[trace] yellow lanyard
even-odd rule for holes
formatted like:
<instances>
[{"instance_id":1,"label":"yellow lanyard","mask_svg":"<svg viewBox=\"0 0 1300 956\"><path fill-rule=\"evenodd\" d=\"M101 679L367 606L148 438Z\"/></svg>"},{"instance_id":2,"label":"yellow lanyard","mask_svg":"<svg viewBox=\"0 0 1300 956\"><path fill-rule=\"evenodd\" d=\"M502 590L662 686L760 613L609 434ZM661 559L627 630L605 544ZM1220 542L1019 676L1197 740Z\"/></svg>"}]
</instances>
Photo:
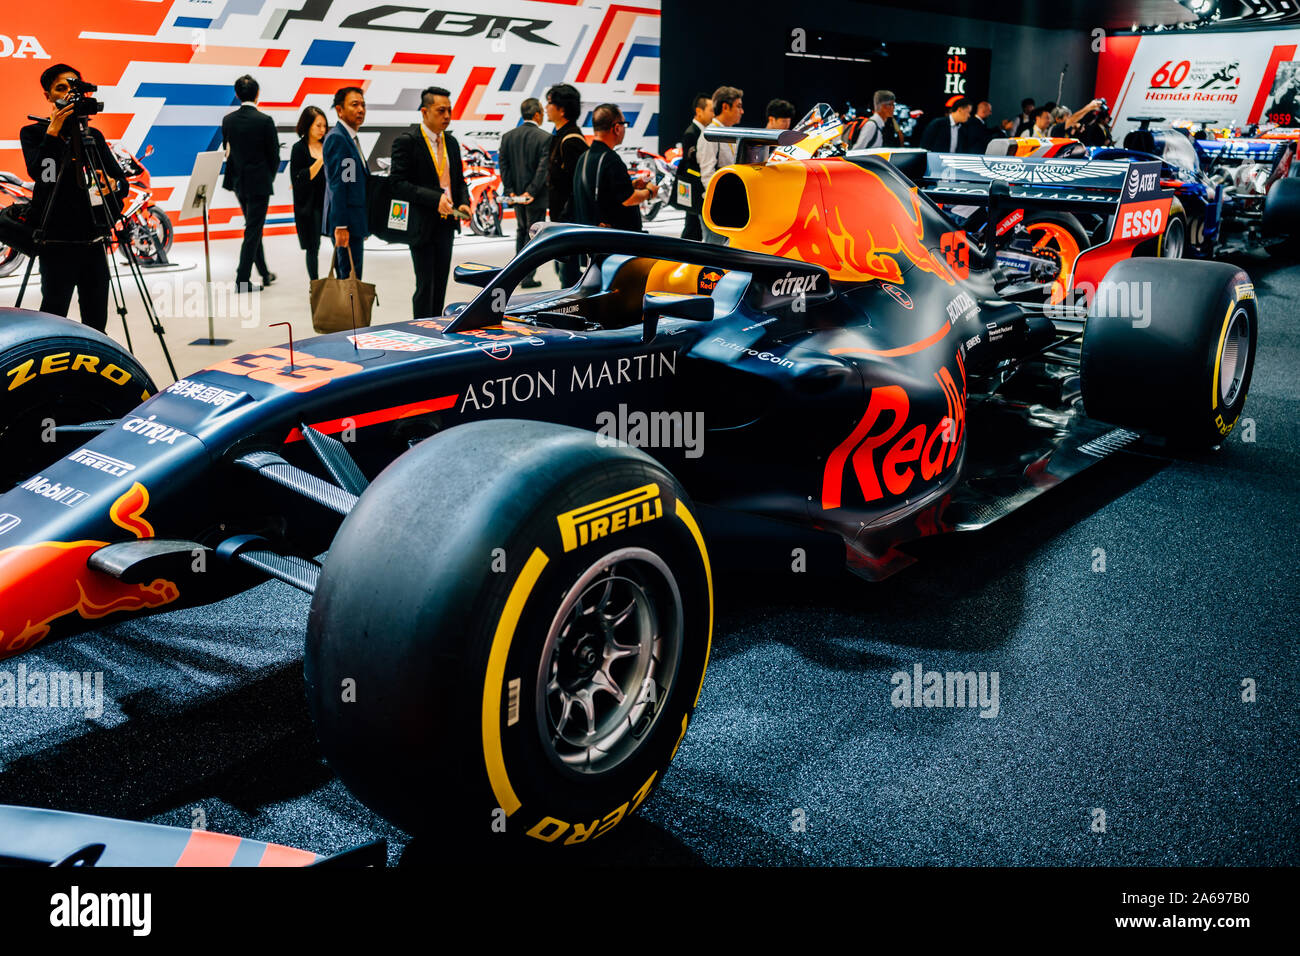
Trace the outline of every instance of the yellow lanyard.
<instances>
[{"instance_id":1,"label":"yellow lanyard","mask_svg":"<svg viewBox=\"0 0 1300 956\"><path fill-rule=\"evenodd\" d=\"M439 144L444 157L444 161L443 165L439 165L438 158L431 139L425 126L421 123L420 127L440 181L444 173L446 152L445 139L445 133L439 133Z\"/></svg>"}]
</instances>

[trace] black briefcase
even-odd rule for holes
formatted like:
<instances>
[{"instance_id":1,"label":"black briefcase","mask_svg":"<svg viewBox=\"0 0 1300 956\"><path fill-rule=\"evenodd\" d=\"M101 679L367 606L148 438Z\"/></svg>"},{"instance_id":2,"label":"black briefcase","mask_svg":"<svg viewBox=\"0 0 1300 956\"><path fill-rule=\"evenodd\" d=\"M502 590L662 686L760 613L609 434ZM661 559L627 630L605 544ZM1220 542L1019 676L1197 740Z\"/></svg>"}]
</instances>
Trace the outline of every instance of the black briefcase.
<instances>
[{"instance_id":1,"label":"black briefcase","mask_svg":"<svg viewBox=\"0 0 1300 956\"><path fill-rule=\"evenodd\" d=\"M371 234L385 241L394 243L411 244L414 236L413 211L411 202L393 198L391 181L388 175L372 174L367 183L368 220Z\"/></svg>"}]
</instances>

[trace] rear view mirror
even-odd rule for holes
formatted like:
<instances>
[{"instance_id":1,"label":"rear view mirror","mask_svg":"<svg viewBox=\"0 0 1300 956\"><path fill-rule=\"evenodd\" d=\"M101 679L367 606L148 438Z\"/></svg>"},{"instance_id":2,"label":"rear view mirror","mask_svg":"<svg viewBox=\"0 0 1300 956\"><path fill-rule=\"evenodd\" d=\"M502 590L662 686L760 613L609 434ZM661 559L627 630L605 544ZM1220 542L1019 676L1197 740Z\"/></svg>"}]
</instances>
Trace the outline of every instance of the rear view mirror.
<instances>
[{"instance_id":1,"label":"rear view mirror","mask_svg":"<svg viewBox=\"0 0 1300 956\"><path fill-rule=\"evenodd\" d=\"M650 292L645 294L643 301L643 315L644 323L643 342L649 342L656 336L659 318L663 316L700 321L711 321L714 317L714 300L708 296L661 292Z\"/></svg>"},{"instance_id":2,"label":"rear view mirror","mask_svg":"<svg viewBox=\"0 0 1300 956\"><path fill-rule=\"evenodd\" d=\"M484 288L498 276L502 268L479 263L468 262L456 267L454 271L454 278L456 282L473 286Z\"/></svg>"}]
</instances>

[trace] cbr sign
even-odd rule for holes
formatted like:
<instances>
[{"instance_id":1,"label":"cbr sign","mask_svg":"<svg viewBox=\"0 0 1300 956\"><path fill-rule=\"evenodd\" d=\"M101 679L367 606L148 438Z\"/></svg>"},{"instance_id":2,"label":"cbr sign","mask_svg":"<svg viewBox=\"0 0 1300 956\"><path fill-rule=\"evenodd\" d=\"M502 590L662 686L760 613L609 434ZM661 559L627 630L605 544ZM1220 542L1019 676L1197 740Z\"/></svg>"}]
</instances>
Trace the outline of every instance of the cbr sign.
<instances>
[{"instance_id":1,"label":"cbr sign","mask_svg":"<svg viewBox=\"0 0 1300 956\"><path fill-rule=\"evenodd\" d=\"M339 27L429 34L463 38L484 36L495 39L509 33L529 42L554 46L559 45L536 33L550 26L553 21L500 14L459 12L442 10L429 10L428 15L419 23L409 22L407 26L375 22L393 15L424 12L427 8L386 4L350 15L341 21Z\"/></svg>"}]
</instances>

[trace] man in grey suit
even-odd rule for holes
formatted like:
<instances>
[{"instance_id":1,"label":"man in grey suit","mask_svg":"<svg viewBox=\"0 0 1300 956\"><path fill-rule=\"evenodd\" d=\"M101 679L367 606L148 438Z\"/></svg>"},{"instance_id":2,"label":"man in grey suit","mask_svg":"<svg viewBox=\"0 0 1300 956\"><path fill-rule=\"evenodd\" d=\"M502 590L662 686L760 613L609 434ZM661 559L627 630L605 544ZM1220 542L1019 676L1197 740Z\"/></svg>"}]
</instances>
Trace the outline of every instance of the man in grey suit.
<instances>
[{"instance_id":1,"label":"man in grey suit","mask_svg":"<svg viewBox=\"0 0 1300 956\"><path fill-rule=\"evenodd\" d=\"M504 190L514 203L517 255L528 240L531 226L546 219L547 199L546 185L552 136L541 128L542 108L538 98L527 98L521 105L522 123L504 134L500 146L498 162ZM521 288L536 288L542 286L531 271L521 284Z\"/></svg>"}]
</instances>

